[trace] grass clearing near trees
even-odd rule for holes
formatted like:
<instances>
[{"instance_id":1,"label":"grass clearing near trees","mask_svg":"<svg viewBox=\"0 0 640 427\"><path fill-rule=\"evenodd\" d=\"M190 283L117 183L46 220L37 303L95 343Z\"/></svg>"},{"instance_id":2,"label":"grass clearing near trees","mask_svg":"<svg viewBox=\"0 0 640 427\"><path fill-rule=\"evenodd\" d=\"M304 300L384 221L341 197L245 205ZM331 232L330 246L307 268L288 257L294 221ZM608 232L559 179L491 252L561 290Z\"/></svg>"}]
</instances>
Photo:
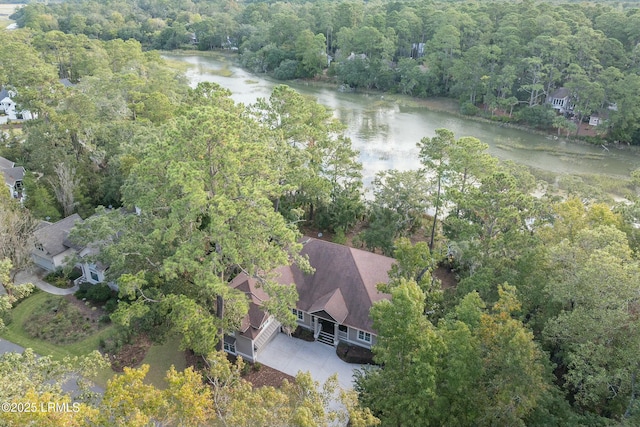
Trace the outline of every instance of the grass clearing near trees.
<instances>
[{"instance_id":1,"label":"grass clearing near trees","mask_svg":"<svg viewBox=\"0 0 640 427\"><path fill-rule=\"evenodd\" d=\"M58 297L42 292L37 292L21 302L11 311L12 315L12 320L10 324L0 332L0 337L26 348L32 348L36 354L43 355L48 355L57 360L61 360L67 357L77 357L86 355L98 349L100 340L109 336L114 330L114 326L110 325L104 327L90 336L70 344L55 344L39 339L31 337L25 330L25 325L32 313L38 310L50 298L62 299L65 297ZM114 374L110 367L99 371L97 376L94 380L97 385L103 388L106 387L107 380L111 378Z\"/></svg>"},{"instance_id":2,"label":"grass clearing near trees","mask_svg":"<svg viewBox=\"0 0 640 427\"><path fill-rule=\"evenodd\" d=\"M146 364L151 365L145 381L147 383L162 389L167 388L164 379L168 370L173 365L177 371L183 371L187 365L184 351L179 350L181 340L177 337L170 337L162 344L156 344L150 347L141 364Z\"/></svg>"}]
</instances>

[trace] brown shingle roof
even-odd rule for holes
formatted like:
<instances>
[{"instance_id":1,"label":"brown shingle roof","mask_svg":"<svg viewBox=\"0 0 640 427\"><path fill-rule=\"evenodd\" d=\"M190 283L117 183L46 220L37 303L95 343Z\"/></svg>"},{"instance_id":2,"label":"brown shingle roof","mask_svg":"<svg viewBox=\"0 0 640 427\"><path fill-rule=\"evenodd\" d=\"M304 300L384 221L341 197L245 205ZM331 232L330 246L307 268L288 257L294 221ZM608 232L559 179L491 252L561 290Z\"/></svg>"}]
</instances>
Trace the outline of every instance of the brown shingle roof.
<instances>
[{"instance_id":1,"label":"brown shingle roof","mask_svg":"<svg viewBox=\"0 0 640 427\"><path fill-rule=\"evenodd\" d=\"M308 312L311 313L325 312L338 323L342 324L348 315L349 313L345 301L339 288L338 288L322 297L318 300L309 308Z\"/></svg>"},{"instance_id":2,"label":"brown shingle roof","mask_svg":"<svg viewBox=\"0 0 640 427\"><path fill-rule=\"evenodd\" d=\"M369 332L373 332L369 311L374 302L391 298L391 296L377 291L376 287L378 283L388 282L388 272L395 261L391 258L366 251L311 238L306 238L300 255L307 255L311 265L316 271L312 274L305 274L296 266L284 266L275 270L279 275L277 281L282 284L295 283L299 297L297 308L309 313L316 313L322 317L329 316L339 323ZM230 282L230 286L243 292L251 297L249 313L243 320L241 330L244 335L253 336L255 325L266 321L266 315L260 323L260 315L256 312L252 313L252 309L257 309L261 314L260 304L269 297L254 279L242 273Z\"/></svg>"},{"instance_id":3,"label":"brown shingle roof","mask_svg":"<svg viewBox=\"0 0 640 427\"><path fill-rule=\"evenodd\" d=\"M268 299L268 295L264 291L262 287L258 286L257 280L242 273L232 280L228 285L233 288L246 294L250 301L248 314L242 320L241 326L239 331L242 335L247 336L253 339L257 336L261 327L268 318L268 315L261 308L262 302Z\"/></svg>"},{"instance_id":4,"label":"brown shingle roof","mask_svg":"<svg viewBox=\"0 0 640 427\"><path fill-rule=\"evenodd\" d=\"M383 299L390 299L390 295L378 292L376 288L377 283L388 282L388 273L395 259L365 251L307 237L300 255L307 255L311 265L316 271L312 274L305 274L295 266L288 267L289 275L293 277L299 296L297 308L308 313L322 305L324 311L338 321L344 317L340 323L369 332L373 332L369 311L373 303ZM278 280L284 284L292 281L283 280L284 276Z\"/></svg>"}]
</instances>

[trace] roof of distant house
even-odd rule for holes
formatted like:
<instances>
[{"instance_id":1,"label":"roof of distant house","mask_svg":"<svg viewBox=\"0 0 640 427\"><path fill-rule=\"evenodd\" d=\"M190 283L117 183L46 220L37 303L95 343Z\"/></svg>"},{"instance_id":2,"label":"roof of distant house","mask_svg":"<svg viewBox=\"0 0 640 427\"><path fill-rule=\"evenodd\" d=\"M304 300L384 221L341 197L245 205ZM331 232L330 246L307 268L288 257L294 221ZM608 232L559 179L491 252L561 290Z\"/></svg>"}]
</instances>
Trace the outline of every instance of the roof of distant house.
<instances>
[{"instance_id":1,"label":"roof of distant house","mask_svg":"<svg viewBox=\"0 0 640 427\"><path fill-rule=\"evenodd\" d=\"M70 247L67 239L70 232L76 222L83 222L82 218L77 214L73 214L55 223L46 223L42 226L37 228L34 233L36 241L41 244L47 253L52 256L58 255L66 250Z\"/></svg>"},{"instance_id":2,"label":"roof of distant house","mask_svg":"<svg viewBox=\"0 0 640 427\"><path fill-rule=\"evenodd\" d=\"M15 163L3 157L0 157L0 170L4 169L13 168L15 165Z\"/></svg>"},{"instance_id":3,"label":"roof of distant house","mask_svg":"<svg viewBox=\"0 0 640 427\"><path fill-rule=\"evenodd\" d=\"M565 98L569 96L570 95L570 91L565 87L561 87L557 89L548 97L553 98Z\"/></svg>"},{"instance_id":4,"label":"roof of distant house","mask_svg":"<svg viewBox=\"0 0 640 427\"><path fill-rule=\"evenodd\" d=\"M24 167L13 167L9 168L2 168L2 172L5 178L6 183L11 185L15 185L17 181L21 181L24 179L25 171Z\"/></svg>"},{"instance_id":5,"label":"roof of distant house","mask_svg":"<svg viewBox=\"0 0 640 427\"><path fill-rule=\"evenodd\" d=\"M71 87L76 86L67 78L62 78L64 79L60 79L60 83L64 86L67 87Z\"/></svg>"}]
</instances>

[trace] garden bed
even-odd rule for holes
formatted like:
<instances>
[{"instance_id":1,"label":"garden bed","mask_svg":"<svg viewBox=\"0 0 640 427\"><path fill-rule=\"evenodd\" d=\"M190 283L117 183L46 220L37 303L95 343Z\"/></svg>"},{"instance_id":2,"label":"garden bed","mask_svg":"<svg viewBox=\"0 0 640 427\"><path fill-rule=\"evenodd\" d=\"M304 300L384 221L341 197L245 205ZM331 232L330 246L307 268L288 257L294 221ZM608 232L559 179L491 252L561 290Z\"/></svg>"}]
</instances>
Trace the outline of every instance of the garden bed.
<instances>
[{"instance_id":1,"label":"garden bed","mask_svg":"<svg viewBox=\"0 0 640 427\"><path fill-rule=\"evenodd\" d=\"M152 342L144 335L139 335L132 339L130 343L122 344L114 354L109 354L109 359L111 363L111 368L116 372L123 372L125 367L130 367L132 368L140 366L148 351L152 344Z\"/></svg>"},{"instance_id":2,"label":"garden bed","mask_svg":"<svg viewBox=\"0 0 640 427\"><path fill-rule=\"evenodd\" d=\"M347 344L341 341L337 346L336 353L340 359L348 363L361 364L374 364L373 357L373 353L368 349L361 347Z\"/></svg>"},{"instance_id":3,"label":"garden bed","mask_svg":"<svg viewBox=\"0 0 640 427\"><path fill-rule=\"evenodd\" d=\"M102 309L88 305L72 296L61 297L57 296L48 296L28 317L23 326L26 333L32 338L40 339L55 344L67 344L79 341L88 337L104 327L104 323L99 321L105 313Z\"/></svg>"},{"instance_id":4,"label":"garden bed","mask_svg":"<svg viewBox=\"0 0 640 427\"><path fill-rule=\"evenodd\" d=\"M280 387L285 379L290 382L296 381L294 377L270 367L259 363L252 364L245 361L245 367L242 373L242 378L251 383L254 388L269 386L276 388ZM197 370L204 370L204 363L201 357L197 356L191 351L187 351L185 355L187 362L187 366L192 366ZM228 359L235 364L236 360L235 356L227 354Z\"/></svg>"},{"instance_id":5,"label":"garden bed","mask_svg":"<svg viewBox=\"0 0 640 427\"><path fill-rule=\"evenodd\" d=\"M313 336L313 331L310 330L302 327L301 326L297 326L295 330L292 332L291 336L295 338L301 339L308 342L311 342L315 341L314 334Z\"/></svg>"}]
</instances>

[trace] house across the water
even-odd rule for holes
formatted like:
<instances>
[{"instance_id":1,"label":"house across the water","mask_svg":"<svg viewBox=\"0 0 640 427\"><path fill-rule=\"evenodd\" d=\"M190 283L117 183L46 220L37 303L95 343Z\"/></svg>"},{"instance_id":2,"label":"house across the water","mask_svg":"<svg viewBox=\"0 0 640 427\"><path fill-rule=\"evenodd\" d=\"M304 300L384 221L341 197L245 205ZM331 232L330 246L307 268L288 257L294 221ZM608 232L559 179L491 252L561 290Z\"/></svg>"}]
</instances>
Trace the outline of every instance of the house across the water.
<instances>
[{"instance_id":1,"label":"house across the water","mask_svg":"<svg viewBox=\"0 0 640 427\"><path fill-rule=\"evenodd\" d=\"M278 280L281 284L295 284L299 297L296 307L292 309L298 320L298 325L312 332L315 339L322 345L336 346L340 341L370 349L377 340L368 311L376 301L391 299L390 295L378 292L376 284L389 282L388 273L395 259L365 251L312 238L305 238L301 254L307 256L311 265L315 270L313 274L305 274L296 265L277 268ZM258 361L260 350L282 329L278 321L262 309L262 304L268 297L257 281L245 274L241 274L230 282L230 286L246 294L250 300L249 312L243 321L240 330L225 336L224 348L227 352L238 355L252 362Z\"/></svg>"}]
</instances>

